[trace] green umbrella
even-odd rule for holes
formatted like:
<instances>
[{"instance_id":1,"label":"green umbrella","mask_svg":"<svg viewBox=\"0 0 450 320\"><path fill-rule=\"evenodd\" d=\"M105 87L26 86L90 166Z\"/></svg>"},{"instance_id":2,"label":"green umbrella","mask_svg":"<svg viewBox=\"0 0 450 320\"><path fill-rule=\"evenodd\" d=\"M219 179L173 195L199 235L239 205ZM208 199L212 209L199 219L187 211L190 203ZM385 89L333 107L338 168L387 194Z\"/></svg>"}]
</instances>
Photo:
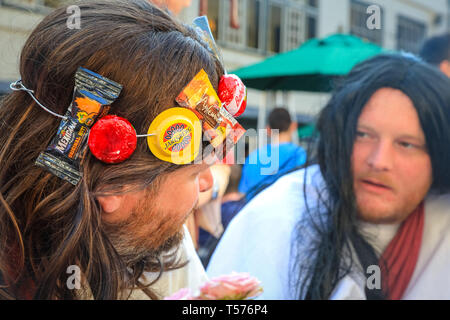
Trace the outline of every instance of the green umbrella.
<instances>
[{"instance_id":1,"label":"green umbrella","mask_svg":"<svg viewBox=\"0 0 450 320\"><path fill-rule=\"evenodd\" d=\"M308 138L312 136L314 136L313 135L315 131L315 125L312 123L308 124L307 124L298 128L297 132L300 139Z\"/></svg>"},{"instance_id":2,"label":"green umbrella","mask_svg":"<svg viewBox=\"0 0 450 320\"><path fill-rule=\"evenodd\" d=\"M334 79L344 76L358 63L380 53L383 49L377 45L363 40L353 35L336 34L323 39L312 39L304 43L297 49L270 57L259 63L236 70L232 72L239 76L243 81L247 87L262 90L296 90L320 92L326 92L332 90L332 83Z\"/></svg>"}]
</instances>

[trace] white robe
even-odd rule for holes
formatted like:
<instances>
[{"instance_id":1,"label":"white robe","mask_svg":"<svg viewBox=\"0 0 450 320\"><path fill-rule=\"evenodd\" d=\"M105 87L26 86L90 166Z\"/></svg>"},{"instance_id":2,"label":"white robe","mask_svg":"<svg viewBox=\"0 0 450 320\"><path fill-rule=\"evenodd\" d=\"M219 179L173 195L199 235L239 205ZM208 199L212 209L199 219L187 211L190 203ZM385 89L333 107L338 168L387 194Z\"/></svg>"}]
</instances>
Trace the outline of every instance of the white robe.
<instances>
[{"instance_id":1,"label":"white robe","mask_svg":"<svg viewBox=\"0 0 450 320\"><path fill-rule=\"evenodd\" d=\"M208 276L212 277L233 272L248 272L262 282L264 293L257 299L293 299L297 298L289 284L291 269L291 239L295 226L301 217L305 207L303 195L303 181L306 171L302 169L285 176L259 194L231 221L213 255L207 269ZM425 219L422 244L414 273L402 299L450 299L450 227L450 194L441 196L428 196L425 202ZM338 284L330 296L331 299L366 299L365 292L366 279L364 275L355 271L343 278ZM370 243L381 253L396 233L398 225L380 225L361 223L360 227L376 239ZM314 186L322 184L318 167L314 166L307 169L307 195L308 199L317 197Z\"/></svg>"}]
</instances>

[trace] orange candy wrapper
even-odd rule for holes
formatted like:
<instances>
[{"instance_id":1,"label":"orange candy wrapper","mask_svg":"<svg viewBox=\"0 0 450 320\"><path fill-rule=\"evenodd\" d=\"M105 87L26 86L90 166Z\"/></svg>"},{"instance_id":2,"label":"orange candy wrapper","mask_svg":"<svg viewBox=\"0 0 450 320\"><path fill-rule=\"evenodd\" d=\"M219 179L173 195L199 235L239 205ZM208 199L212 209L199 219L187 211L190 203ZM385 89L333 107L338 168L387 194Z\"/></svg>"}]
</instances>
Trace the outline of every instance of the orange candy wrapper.
<instances>
[{"instance_id":1,"label":"orange candy wrapper","mask_svg":"<svg viewBox=\"0 0 450 320\"><path fill-rule=\"evenodd\" d=\"M226 155L238 141L246 131L228 111L224 108L205 71L202 69L181 92L176 99L177 103L181 106L192 110L202 122L203 131L206 137L216 151L219 160L223 159Z\"/></svg>"}]
</instances>

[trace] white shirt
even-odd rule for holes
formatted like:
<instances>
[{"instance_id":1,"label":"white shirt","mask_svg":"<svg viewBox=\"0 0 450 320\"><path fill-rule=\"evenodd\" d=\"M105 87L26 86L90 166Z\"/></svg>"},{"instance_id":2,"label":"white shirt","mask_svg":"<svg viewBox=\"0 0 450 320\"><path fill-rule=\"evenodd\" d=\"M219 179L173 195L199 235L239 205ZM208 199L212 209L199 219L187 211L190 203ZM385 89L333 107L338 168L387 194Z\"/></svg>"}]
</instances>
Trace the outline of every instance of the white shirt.
<instances>
[{"instance_id":1,"label":"white shirt","mask_svg":"<svg viewBox=\"0 0 450 320\"><path fill-rule=\"evenodd\" d=\"M248 272L262 282L264 293L257 299L297 299L289 283L292 267L291 248L293 232L305 209L303 193L303 180L305 176L305 170L301 169L285 176L259 194L231 221L213 255L207 269L207 273L211 277L232 272ZM440 196L429 196L425 202L425 219L422 244L414 273L404 295L403 299L450 299L450 277L448 273L450 269L450 194ZM355 272L343 278L338 284L331 295L330 299L365 299L366 278L363 274ZM380 225L361 223L360 228L375 238L371 243L381 253L395 235L399 225ZM307 186L306 190L308 201L317 198L316 186L320 186L322 181L318 167L314 166L307 169Z\"/></svg>"}]
</instances>

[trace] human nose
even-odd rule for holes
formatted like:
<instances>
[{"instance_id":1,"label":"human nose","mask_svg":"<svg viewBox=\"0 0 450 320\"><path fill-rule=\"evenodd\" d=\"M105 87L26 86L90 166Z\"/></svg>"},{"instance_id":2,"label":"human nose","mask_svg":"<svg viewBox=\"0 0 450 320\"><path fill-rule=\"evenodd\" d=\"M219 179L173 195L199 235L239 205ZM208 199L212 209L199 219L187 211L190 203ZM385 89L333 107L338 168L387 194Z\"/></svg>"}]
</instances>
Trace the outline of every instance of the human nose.
<instances>
[{"instance_id":1,"label":"human nose","mask_svg":"<svg viewBox=\"0 0 450 320\"><path fill-rule=\"evenodd\" d=\"M209 167L208 168L202 171L199 175L199 190L200 192L204 192L212 188L213 184L213 178L212 173Z\"/></svg>"},{"instance_id":2,"label":"human nose","mask_svg":"<svg viewBox=\"0 0 450 320\"><path fill-rule=\"evenodd\" d=\"M376 170L380 171L384 171L392 169L393 157L393 149L389 142L384 142L380 141L379 143L375 144L368 157L367 162L370 167Z\"/></svg>"}]
</instances>

